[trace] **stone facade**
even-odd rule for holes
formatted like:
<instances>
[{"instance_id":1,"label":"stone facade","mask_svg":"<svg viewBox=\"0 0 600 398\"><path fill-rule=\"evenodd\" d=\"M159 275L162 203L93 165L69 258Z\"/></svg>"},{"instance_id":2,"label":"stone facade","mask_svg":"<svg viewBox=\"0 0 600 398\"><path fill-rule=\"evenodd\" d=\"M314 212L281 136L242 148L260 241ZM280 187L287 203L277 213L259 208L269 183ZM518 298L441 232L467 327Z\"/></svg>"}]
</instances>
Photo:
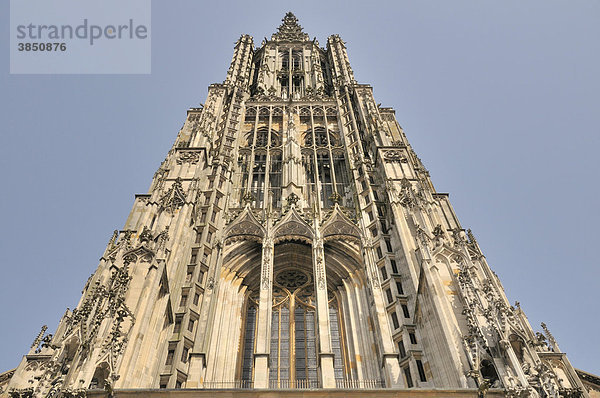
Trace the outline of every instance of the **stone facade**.
<instances>
[{"instance_id":1,"label":"stone facade","mask_svg":"<svg viewBox=\"0 0 600 398\"><path fill-rule=\"evenodd\" d=\"M154 176L148 193L137 195L124 228L113 233L97 270L86 283L81 301L73 311L67 310L53 335L43 328L18 367L3 380L4 395L13 397L130 396L375 396L379 397L436 396L587 397L588 391L546 327L536 334L518 304L511 306L496 275L491 271L471 231L462 228L446 195L435 191L425 167L411 147L391 108L377 106L370 86L355 81L343 40L338 35L329 36L325 49L303 32L294 15L288 12L276 33L256 47L251 36L240 36L224 83L210 85L204 106L190 109L176 141Z\"/></svg>"}]
</instances>

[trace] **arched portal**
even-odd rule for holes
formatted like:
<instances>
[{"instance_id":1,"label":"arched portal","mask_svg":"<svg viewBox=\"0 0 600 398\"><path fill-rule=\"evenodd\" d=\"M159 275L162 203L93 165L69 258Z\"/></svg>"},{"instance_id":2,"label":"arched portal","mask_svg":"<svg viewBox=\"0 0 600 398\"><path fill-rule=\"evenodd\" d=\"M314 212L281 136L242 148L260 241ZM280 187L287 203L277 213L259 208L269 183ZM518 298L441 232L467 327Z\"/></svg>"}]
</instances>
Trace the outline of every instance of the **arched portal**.
<instances>
[{"instance_id":1,"label":"arched portal","mask_svg":"<svg viewBox=\"0 0 600 398\"><path fill-rule=\"evenodd\" d=\"M320 330L317 321L315 282L313 271L313 248L307 243L284 241L274 246L271 315L270 323L268 380L271 388L311 388L320 387L320 372L318 359L320 354L319 333L327 333L331 343L336 380L346 380L379 379L379 370L374 349L373 336L352 331L368 328L368 321L364 314L368 313L363 271L357 258L360 252L351 250L352 245L340 242L328 242L325 246L325 258L327 281L327 296L329 312L328 330ZM247 274L242 284L247 286L240 337L240 354L238 377L244 383L249 383L254 379L253 356L257 335L260 285L257 270Z\"/></svg>"}]
</instances>

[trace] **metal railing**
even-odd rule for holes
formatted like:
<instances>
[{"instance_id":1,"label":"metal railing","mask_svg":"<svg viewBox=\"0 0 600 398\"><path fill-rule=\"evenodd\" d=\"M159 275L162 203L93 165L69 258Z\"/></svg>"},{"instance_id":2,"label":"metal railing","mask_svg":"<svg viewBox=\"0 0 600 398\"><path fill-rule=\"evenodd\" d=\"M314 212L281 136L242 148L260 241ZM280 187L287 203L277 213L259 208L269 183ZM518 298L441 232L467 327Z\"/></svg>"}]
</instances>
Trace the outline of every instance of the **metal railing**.
<instances>
[{"instance_id":1,"label":"metal railing","mask_svg":"<svg viewBox=\"0 0 600 398\"><path fill-rule=\"evenodd\" d=\"M250 380L234 380L232 381L206 381L203 383L201 388L208 389L253 389L253 382Z\"/></svg>"},{"instance_id":2,"label":"metal railing","mask_svg":"<svg viewBox=\"0 0 600 398\"><path fill-rule=\"evenodd\" d=\"M319 382L316 380L270 380L269 385L271 389L313 389L320 388Z\"/></svg>"},{"instance_id":3,"label":"metal railing","mask_svg":"<svg viewBox=\"0 0 600 398\"><path fill-rule=\"evenodd\" d=\"M336 388L345 389L372 389L385 388L385 384L383 380L378 380L374 379L370 380L369 379L365 380L345 379L336 379Z\"/></svg>"},{"instance_id":4,"label":"metal railing","mask_svg":"<svg viewBox=\"0 0 600 398\"><path fill-rule=\"evenodd\" d=\"M321 388L319 380L269 380L269 389L316 389ZM341 379L336 379L336 388L343 389L372 389L385 388L385 381L373 379L369 380ZM252 380L233 380L231 381L205 381L200 388L209 389L253 389L254 387Z\"/></svg>"}]
</instances>

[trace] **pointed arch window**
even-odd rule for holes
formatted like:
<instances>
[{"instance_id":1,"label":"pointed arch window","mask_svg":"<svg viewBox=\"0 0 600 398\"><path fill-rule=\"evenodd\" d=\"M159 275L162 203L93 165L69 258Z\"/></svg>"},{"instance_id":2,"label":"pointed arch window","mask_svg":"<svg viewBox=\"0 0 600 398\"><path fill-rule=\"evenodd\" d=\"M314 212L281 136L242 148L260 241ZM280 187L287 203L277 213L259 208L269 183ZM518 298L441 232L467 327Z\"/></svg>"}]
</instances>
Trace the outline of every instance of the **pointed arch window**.
<instances>
[{"instance_id":1,"label":"pointed arch window","mask_svg":"<svg viewBox=\"0 0 600 398\"><path fill-rule=\"evenodd\" d=\"M293 50L292 53L292 65L293 71L301 71L302 69L302 50Z\"/></svg>"},{"instance_id":2,"label":"pointed arch window","mask_svg":"<svg viewBox=\"0 0 600 398\"><path fill-rule=\"evenodd\" d=\"M287 268L278 272L274 277L269 362L269 384L271 388L319 388L317 332L315 298L312 279L308 274L295 268ZM345 353L344 336L339 305L334 295L330 293L329 306L330 329L334 359L334 370L336 379L344 379L347 367L347 358ZM241 366L242 381L252 381L252 370L256 331L256 316L258 309L258 297L248 298L245 320Z\"/></svg>"},{"instance_id":3,"label":"pointed arch window","mask_svg":"<svg viewBox=\"0 0 600 398\"><path fill-rule=\"evenodd\" d=\"M274 208L281 207L281 194L282 172L282 153L279 151L271 151L270 162L270 170L269 181L270 191L272 195L272 203Z\"/></svg>"},{"instance_id":4,"label":"pointed arch window","mask_svg":"<svg viewBox=\"0 0 600 398\"><path fill-rule=\"evenodd\" d=\"M334 200L342 199L342 205L349 205L346 201L347 192L349 188L350 174L347 168L344 150L337 123L337 118L323 107L307 107L305 116L300 108L301 123L308 125L308 129L304 132L302 139L302 151L305 162L307 184L312 184L312 179L308 177L316 174L317 182L314 187L318 193L318 198L322 208L328 208L332 206ZM312 192L313 187L308 186L307 192ZM308 156L311 151L313 156Z\"/></svg>"},{"instance_id":5,"label":"pointed arch window","mask_svg":"<svg viewBox=\"0 0 600 398\"><path fill-rule=\"evenodd\" d=\"M255 153L254 160L252 172L253 176L252 177L251 191L253 194L256 201L256 207L262 207L264 196L264 188L266 168L266 162L267 158L265 153Z\"/></svg>"},{"instance_id":6,"label":"pointed arch window","mask_svg":"<svg viewBox=\"0 0 600 398\"><path fill-rule=\"evenodd\" d=\"M259 208L264 206L270 197L266 194L269 189L275 189L274 196L274 201L280 201L281 171L281 156L282 134L277 128L269 128L270 125L281 127L281 108L259 107L258 111L259 117L255 119L255 127L244 133L243 145L240 149L238 159L238 165L235 178L240 182L240 187L237 191L237 199L242 206L244 202L244 196L247 192L251 193L253 199L251 202L253 206ZM266 124L259 127L259 124ZM258 113L254 109L254 114ZM275 178L271 182L270 178Z\"/></svg>"},{"instance_id":7,"label":"pointed arch window","mask_svg":"<svg viewBox=\"0 0 600 398\"><path fill-rule=\"evenodd\" d=\"M281 67L281 71L288 71L289 69L289 50L285 49L279 51L279 58Z\"/></svg>"}]
</instances>

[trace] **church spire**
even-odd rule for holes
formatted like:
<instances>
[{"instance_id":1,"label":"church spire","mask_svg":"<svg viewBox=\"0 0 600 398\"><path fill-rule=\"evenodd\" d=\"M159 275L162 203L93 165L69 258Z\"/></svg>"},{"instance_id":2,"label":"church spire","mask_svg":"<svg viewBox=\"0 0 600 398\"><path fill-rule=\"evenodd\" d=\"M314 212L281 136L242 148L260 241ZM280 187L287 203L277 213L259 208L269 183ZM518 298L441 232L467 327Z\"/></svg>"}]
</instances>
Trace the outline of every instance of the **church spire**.
<instances>
[{"instance_id":1,"label":"church spire","mask_svg":"<svg viewBox=\"0 0 600 398\"><path fill-rule=\"evenodd\" d=\"M308 34L304 33L302 27L299 25L297 17L291 12L287 12L282 21L283 22L279 27L277 32L273 34L271 39L275 41L308 41L309 39Z\"/></svg>"}]
</instances>

